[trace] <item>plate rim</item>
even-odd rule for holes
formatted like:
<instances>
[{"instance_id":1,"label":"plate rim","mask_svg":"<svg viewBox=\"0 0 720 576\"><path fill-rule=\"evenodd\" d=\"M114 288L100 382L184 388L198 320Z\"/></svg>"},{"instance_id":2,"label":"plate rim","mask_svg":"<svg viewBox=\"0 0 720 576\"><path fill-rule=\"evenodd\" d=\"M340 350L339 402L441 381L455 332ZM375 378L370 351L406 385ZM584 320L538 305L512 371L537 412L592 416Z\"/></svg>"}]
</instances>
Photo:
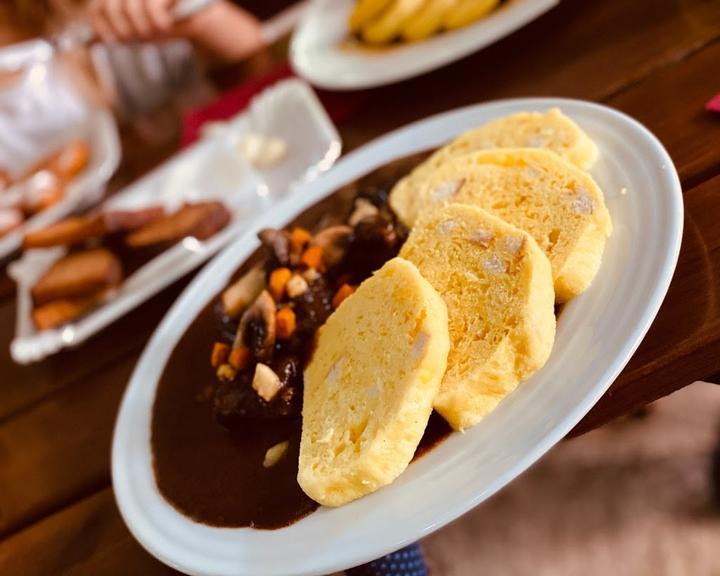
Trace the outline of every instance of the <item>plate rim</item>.
<instances>
[{"instance_id":1,"label":"plate rim","mask_svg":"<svg viewBox=\"0 0 720 576\"><path fill-rule=\"evenodd\" d=\"M586 395L512 466L494 482L492 490L476 494L473 498L448 508L432 522L415 530L413 535L402 538L389 538L383 554L425 536L468 511L522 473L571 430L607 390L634 353L650 327L668 290L679 256L684 222L683 218L684 210L680 180L671 158L659 140L645 127L634 119L619 111L596 103L579 100L559 98L514 98L486 102L454 109L417 121L376 138L342 158L322 179L330 179L334 185L318 197L312 196L309 202L292 196L262 216L253 228L235 240L204 268L177 299L155 331L138 361L123 398L116 423L112 449L113 494L124 521L133 535L146 550L170 566L195 574L223 574L227 572L190 569L169 557L153 542L146 541L128 516L123 499L128 497L127 490L118 490L118 483L123 480L123 471L119 469L119 454L123 416L128 410L128 396L147 367L149 353L163 343L157 340L171 329L169 322L202 285L206 283L206 279L234 247L248 242L255 229L269 222L277 224L284 213L297 214L339 188L332 176L347 170L351 175L334 178L341 180L340 186L358 177L358 170L351 167L376 148L381 150L424 124L441 121L450 115L462 115L480 109L509 106L515 106L530 109L576 106L586 107L598 113L612 115L631 127L651 145L668 179L667 199L672 226L667 232L669 249L660 256L661 268L657 275L654 287L631 334L623 341L621 351ZM335 570L372 559L365 554L355 552L352 557L344 556L342 561L297 571L296 574L317 574ZM411 152L403 150L369 166L365 166L359 171L361 175ZM212 295L203 296L204 306ZM157 380L153 385L153 394L157 384ZM318 185L316 180L310 187Z\"/></svg>"}]
</instances>

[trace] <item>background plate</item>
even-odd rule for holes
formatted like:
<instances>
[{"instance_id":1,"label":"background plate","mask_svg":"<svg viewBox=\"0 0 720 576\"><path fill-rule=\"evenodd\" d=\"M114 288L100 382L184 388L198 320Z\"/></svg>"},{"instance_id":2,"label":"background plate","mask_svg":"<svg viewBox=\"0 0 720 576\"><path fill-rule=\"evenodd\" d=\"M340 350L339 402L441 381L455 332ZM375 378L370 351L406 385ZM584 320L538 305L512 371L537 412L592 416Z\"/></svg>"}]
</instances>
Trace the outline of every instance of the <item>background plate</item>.
<instances>
[{"instance_id":1,"label":"background plate","mask_svg":"<svg viewBox=\"0 0 720 576\"><path fill-rule=\"evenodd\" d=\"M80 344L207 260L241 233L252 218L267 210L298 183L310 180L331 166L340 154L341 144L337 131L310 87L299 79L281 81L252 100L251 106L217 129L215 134L202 139L108 200L101 209L134 210L149 206L162 205L171 213L187 202L221 200L233 215L230 224L204 242L189 236L157 255L124 280L121 286L92 311L59 328L37 331L30 315L33 308L31 289L50 266L66 253L66 248L36 249L25 251L22 258L9 266L9 273L17 284L17 311L15 336L11 344L11 355L16 362L24 364L38 361L65 348ZM288 154L278 165L262 170L255 169L239 154L238 145L249 132L280 137L288 144Z\"/></svg>"},{"instance_id":2,"label":"background plate","mask_svg":"<svg viewBox=\"0 0 720 576\"><path fill-rule=\"evenodd\" d=\"M667 291L679 252L683 220L682 194L677 174L668 153L651 133L626 115L596 104L562 99L514 99L478 105L441 114L386 135L345 157L330 171L277 206L205 268L173 306L144 351L124 397L115 430L112 459L113 484L119 508L132 534L156 557L179 570L198 575L306 575L325 574L363 563L425 536L479 504L527 468L558 441L587 413L623 368L648 329ZM281 227L298 213L345 184L395 158L442 144L458 133L496 117L524 110L544 110L557 105L583 127L600 148L600 159L591 172L604 190L614 226L599 273L590 289L568 304L560 319L553 352L545 367L504 400L494 412L465 434L455 434L411 466L393 485L338 509L323 508L288 528L272 531L215 528L195 523L177 512L160 496L154 481L150 443L150 419L157 381L172 348L195 316L224 285L241 262L258 246L254 232L266 226Z\"/></svg>"},{"instance_id":3,"label":"background plate","mask_svg":"<svg viewBox=\"0 0 720 576\"><path fill-rule=\"evenodd\" d=\"M432 70L459 59L504 37L533 20L557 4L557 0L510 0L485 18L467 27L438 35L417 43L397 45L387 49L365 49L343 45L348 37L347 20L356 0L315 0L309 7L300 25L296 29L291 42L291 61L295 70L307 80L319 87L336 90L348 90L375 87L406 79Z\"/></svg>"}]
</instances>

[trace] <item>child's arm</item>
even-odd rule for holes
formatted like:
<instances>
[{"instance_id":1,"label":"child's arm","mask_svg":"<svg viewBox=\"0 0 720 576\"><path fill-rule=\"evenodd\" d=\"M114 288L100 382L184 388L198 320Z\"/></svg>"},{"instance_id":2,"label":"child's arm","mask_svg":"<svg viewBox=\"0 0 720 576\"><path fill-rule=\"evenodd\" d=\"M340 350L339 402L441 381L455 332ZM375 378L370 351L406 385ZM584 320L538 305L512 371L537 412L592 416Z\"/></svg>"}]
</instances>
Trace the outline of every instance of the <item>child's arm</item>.
<instances>
[{"instance_id":1,"label":"child's arm","mask_svg":"<svg viewBox=\"0 0 720 576\"><path fill-rule=\"evenodd\" d=\"M200 49L221 60L230 62L239 60L262 48L261 26L257 18L226 0L217 0L201 11L179 22L173 20L173 7L176 0L94 0L90 14L92 24L100 37L105 41L152 41L175 37L184 37L196 44Z\"/></svg>"}]
</instances>

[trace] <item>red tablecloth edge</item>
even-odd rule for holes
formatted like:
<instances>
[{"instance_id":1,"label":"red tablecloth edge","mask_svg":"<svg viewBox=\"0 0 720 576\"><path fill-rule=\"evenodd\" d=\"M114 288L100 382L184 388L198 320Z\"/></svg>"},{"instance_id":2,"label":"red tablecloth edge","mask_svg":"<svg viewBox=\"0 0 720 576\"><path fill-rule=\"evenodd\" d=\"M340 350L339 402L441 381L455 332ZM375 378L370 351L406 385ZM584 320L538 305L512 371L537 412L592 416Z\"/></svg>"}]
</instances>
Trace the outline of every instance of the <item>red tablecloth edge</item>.
<instances>
[{"instance_id":1,"label":"red tablecloth edge","mask_svg":"<svg viewBox=\"0 0 720 576\"><path fill-rule=\"evenodd\" d=\"M713 112L720 113L720 93L711 98L705 105L706 110Z\"/></svg>"}]
</instances>

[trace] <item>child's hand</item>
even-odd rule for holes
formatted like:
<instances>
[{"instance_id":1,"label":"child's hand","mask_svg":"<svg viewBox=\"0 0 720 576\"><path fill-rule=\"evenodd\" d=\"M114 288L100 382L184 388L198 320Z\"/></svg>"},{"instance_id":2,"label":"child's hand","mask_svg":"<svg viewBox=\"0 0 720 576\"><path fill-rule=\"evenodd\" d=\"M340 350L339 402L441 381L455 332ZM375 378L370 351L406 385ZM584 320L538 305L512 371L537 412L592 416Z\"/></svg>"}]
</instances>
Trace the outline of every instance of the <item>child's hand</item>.
<instances>
[{"instance_id":1,"label":"child's hand","mask_svg":"<svg viewBox=\"0 0 720 576\"><path fill-rule=\"evenodd\" d=\"M176 0L93 0L90 11L91 22L97 33L103 41L109 42L114 41L156 40L178 35L183 35L181 30L175 25L173 10Z\"/></svg>"},{"instance_id":2,"label":"child's hand","mask_svg":"<svg viewBox=\"0 0 720 576\"><path fill-rule=\"evenodd\" d=\"M92 0L90 18L96 32L104 42L154 41L170 38L186 38L209 55L222 61L233 62L246 57L262 47L263 41L260 23L255 17L227 0L215 0L206 7L179 21L174 20L174 7L178 0Z\"/></svg>"}]
</instances>

